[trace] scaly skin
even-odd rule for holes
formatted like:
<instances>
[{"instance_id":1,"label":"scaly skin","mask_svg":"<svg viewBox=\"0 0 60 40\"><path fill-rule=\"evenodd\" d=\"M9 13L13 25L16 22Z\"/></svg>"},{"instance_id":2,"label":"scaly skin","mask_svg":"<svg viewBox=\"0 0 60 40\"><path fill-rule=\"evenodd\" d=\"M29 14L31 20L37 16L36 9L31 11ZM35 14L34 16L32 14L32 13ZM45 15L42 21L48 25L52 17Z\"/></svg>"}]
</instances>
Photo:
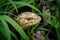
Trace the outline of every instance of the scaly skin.
<instances>
[{"instance_id":1,"label":"scaly skin","mask_svg":"<svg viewBox=\"0 0 60 40\"><path fill-rule=\"evenodd\" d=\"M31 26L36 24L40 22L41 21L41 17L35 14L36 13L29 12L25 12L20 14L16 17L14 17L14 19L23 29L27 29L28 27L32 27Z\"/></svg>"}]
</instances>

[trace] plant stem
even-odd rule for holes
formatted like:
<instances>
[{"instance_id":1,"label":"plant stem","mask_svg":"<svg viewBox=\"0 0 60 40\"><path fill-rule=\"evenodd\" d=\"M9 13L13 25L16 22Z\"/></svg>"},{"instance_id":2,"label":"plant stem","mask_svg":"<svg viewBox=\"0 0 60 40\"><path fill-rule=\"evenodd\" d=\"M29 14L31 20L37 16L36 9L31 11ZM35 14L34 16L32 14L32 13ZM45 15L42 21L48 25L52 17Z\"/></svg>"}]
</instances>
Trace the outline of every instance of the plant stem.
<instances>
[{"instance_id":1,"label":"plant stem","mask_svg":"<svg viewBox=\"0 0 60 40\"><path fill-rule=\"evenodd\" d=\"M60 34L58 30L56 28L57 39L60 40Z\"/></svg>"}]
</instances>

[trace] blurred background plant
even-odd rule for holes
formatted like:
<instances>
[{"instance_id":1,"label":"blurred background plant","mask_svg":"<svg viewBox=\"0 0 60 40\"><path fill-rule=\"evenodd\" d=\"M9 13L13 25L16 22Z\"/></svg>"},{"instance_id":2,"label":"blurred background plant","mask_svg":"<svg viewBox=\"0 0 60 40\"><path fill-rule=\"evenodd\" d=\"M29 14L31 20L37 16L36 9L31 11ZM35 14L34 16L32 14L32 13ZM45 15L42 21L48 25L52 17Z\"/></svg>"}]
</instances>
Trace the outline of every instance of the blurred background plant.
<instances>
[{"instance_id":1,"label":"blurred background plant","mask_svg":"<svg viewBox=\"0 0 60 40\"><path fill-rule=\"evenodd\" d=\"M0 0L0 40L19 40L20 38L21 40L30 40L28 36L31 36L31 34L32 34L32 37L31 40L34 40L35 37L34 37L35 35L34 35L36 31L36 30L42 31L42 30L45 31L45 39L48 40L52 39L52 40L60 40L60 4L59 3L60 3L60 0ZM27 9L27 11L30 10L31 12L37 13L37 15L41 16L42 17L42 21L40 22L40 24L36 24L36 25L34 25L32 28L29 28L27 29L28 33L27 32L25 32L26 30L24 30L19 26L19 24L18 24L12 18L10 15L12 15L12 16L18 16L14 14L18 14L19 13L19 10L17 10L22 8L22 10L20 10L20 11L23 11L24 12ZM17 32L15 32L11 30L11 27L14 27L12 29L14 28ZM15 34L18 33L19 37ZM16 12L13 14L14 11ZM11 24L12 26L8 25ZM26 7L25 10L24 7ZM45 8L43 8L45 6ZM49 9L49 11L47 9ZM47 19L47 17L49 18ZM32 33L30 34L30 33ZM23 10L24 10L24 11ZM44 11L43 11L44 10ZM28 34L29 33L29 34Z\"/></svg>"}]
</instances>

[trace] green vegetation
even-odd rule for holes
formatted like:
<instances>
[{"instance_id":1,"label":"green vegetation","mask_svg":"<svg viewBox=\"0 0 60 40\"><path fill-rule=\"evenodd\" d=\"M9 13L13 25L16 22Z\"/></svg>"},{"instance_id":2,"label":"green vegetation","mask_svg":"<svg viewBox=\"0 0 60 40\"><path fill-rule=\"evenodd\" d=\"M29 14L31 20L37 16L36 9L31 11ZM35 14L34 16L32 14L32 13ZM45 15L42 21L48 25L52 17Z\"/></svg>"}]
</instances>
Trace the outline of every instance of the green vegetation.
<instances>
[{"instance_id":1,"label":"green vegetation","mask_svg":"<svg viewBox=\"0 0 60 40\"><path fill-rule=\"evenodd\" d=\"M42 19L44 19L44 17L49 16L51 18L50 20L46 21L47 19L45 21L47 22L47 25L46 25L43 23L43 25L42 25L43 27L42 28L35 28L38 27L38 25L40 26L40 24L37 24L33 26L32 29L29 28L27 29L27 32L30 32L32 34L32 37L34 37L34 32L35 32L35 30L44 30L44 31L47 31L46 37L48 38L48 36L51 35L49 33L52 32L55 35L56 40L60 40L60 4L59 4L60 3L60 0L56 0L55 2L57 2L54 4L49 1L46 2L46 8L50 9L50 10L53 10L55 13L54 13L52 11L50 12L51 15L47 15L47 14L45 14L45 13L41 12L42 9L39 9L39 7L38 6L40 6L41 7L42 4L43 4L42 0L40 1L40 3L37 5L37 1L36 0L19 0L17 1L17 0L0 0L0 35L1 35L0 40L11 40L12 39L12 36L15 40L19 40L18 36L16 35L16 33L12 31L10 28L11 26L8 25L8 23L12 25L13 28L19 33L19 36L20 36L21 40L29 40L29 38L27 34L19 25L19 24L18 24L9 16L11 12L11 15L13 14L12 11L16 10L17 15L19 11L17 10L25 6L29 7L29 8L32 8L30 9L31 10L31 12L36 12L39 16L42 16ZM44 25L47 26L48 24L51 25L51 27L49 26L49 29L47 27L46 28L44 28ZM54 31L53 30L51 30L53 27ZM48 40L47 38L46 40ZM23 9L24 10L24 9ZM15 15L15 14L14 14ZM44 22L44 21L43 21ZM54 32L55 31L55 32ZM55 34L54 33L55 33Z\"/></svg>"}]
</instances>

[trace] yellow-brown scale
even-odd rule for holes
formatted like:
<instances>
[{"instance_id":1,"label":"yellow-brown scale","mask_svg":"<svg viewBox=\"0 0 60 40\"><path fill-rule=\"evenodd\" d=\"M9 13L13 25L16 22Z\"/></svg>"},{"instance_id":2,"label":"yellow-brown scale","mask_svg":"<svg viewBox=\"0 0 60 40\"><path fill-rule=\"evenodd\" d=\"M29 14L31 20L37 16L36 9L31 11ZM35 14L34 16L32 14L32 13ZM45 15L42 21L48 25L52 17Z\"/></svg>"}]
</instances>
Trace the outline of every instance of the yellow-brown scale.
<instances>
[{"instance_id":1,"label":"yellow-brown scale","mask_svg":"<svg viewBox=\"0 0 60 40\"><path fill-rule=\"evenodd\" d=\"M30 12L26 12L22 13L18 15L16 16L18 17L14 17L14 19L23 29L27 29L27 28L32 26L33 25L37 24L38 23L41 21L41 17L34 13Z\"/></svg>"}]
</instances>

